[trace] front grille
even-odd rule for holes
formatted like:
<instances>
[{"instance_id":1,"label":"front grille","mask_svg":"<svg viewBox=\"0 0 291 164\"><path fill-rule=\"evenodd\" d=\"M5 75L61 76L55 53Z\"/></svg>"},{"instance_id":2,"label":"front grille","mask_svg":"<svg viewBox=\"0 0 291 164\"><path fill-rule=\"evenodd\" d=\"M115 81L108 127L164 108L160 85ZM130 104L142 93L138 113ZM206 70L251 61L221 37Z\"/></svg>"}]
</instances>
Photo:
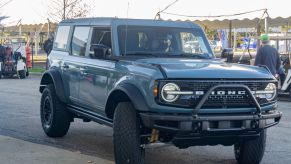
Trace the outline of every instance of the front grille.
<instances>
[{"instance_id":1,"label":"front grille","mask_svg":"<svg viewBox=\"0 0 291 164\"><path fill-rule=\"evenodd\" d=\"M210 95L208 98L208 99L203 106L204 107L221 107L225 108L230 107L246 107L253 106L254 104L249 94L245 94L247 95ZM220 88L216 90L225 91L227 91L226 92L230 90L233 91L246 91L245 89L237 88ZM201 98L198 99L198 100L199 101ZM196 102L198 101L193 101Z\"/></svg>"},{"instance_id":2,"label":"front grille","mask_svg":"<svg viewBox=\"0 0 291 164\"><path fill-rule=\"evenodd\" d=\"M182 81L184 82L177 81L177 82L182 90L188 90L186 89L195 90L201 90L205 91L210 89L212 87L219 84L232 84L230 85L237 84L244 85L248 86L250 90L254 91L259 90L264 90L264 89L267 85L270 82L264 82L240 81L187 81Z\"/></svg>"},{"instance_id":3,"label":"front grille","mask_svg":"<svg viewBox=\"0 0 291 164\"><path fill-rule=\"evenodd\" d=\"M204 91L204 95L211 87L222 84L227 85L236 85L234 84L242 85L246 85L251 91L264 90L267 85L271 80L253 81L238 81L234 80L224 81L217 80L213 81L207 80L191 80L187 81L183 80L178 80L176 81L162 81L160 86L162 86L168 82L173 82L180 86L181 91ZM215 94L209 96L207 100L201 108L237 108L252 107L256 107L250 95L246 92L248 94L240 95L235 94L233 95L219 95ZM178 106L195 108L197 104L201 101L203 95L182 95L177 101L170 104L173 105ZM226 91L224 92L233 91L247 91L243 88L240 87L236 88L219 88L214 91ZM261 106L269 102L266 99L256 98ZM170 105L165 102L164 103L160 97L160 102L165 104Z\"/></svg>"}]
</instances>

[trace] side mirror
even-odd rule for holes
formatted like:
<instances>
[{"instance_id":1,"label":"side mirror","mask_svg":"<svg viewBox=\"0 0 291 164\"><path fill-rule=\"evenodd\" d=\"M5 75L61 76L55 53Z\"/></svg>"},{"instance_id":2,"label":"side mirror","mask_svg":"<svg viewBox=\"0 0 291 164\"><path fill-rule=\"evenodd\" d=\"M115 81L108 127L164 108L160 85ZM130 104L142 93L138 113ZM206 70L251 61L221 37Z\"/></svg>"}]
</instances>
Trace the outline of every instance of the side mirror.
<instances>
[{"instance_id":1,"label":"side mirror","mask_svg":"<svg viewBox=\"0 0 291 164\"><path fill-rule=\"evenodd\" d=\"M225 50L224 48L221 54L221 58L227 59L226 60L226 62L232 62L233 61L233 57L234 53L232 48L226 48Z\"/></svg>"},{"instance_id":2,"label":"side mirror","mask_svg":"<svg viewBox=\"0 0 291 164\"><path fill-rule=\"evenodd\" d=\"M90 50L94 52L90 54L91 58L98 59L104 59L106 58L106 54L109 49L107 46L101 44L97 44L95 45L91 45Z\"/></svg>"},{"instance_id":3,"label":"side mirror","mask_svg":"<svg viewBox=\"0 0 291 164\"><path fill-rule=\"evenodd\" d=\"M94 58L101 59L105 58L105 49L103 48L94 48L93 52L94 50Z\"/></svg>"}]
</instances>

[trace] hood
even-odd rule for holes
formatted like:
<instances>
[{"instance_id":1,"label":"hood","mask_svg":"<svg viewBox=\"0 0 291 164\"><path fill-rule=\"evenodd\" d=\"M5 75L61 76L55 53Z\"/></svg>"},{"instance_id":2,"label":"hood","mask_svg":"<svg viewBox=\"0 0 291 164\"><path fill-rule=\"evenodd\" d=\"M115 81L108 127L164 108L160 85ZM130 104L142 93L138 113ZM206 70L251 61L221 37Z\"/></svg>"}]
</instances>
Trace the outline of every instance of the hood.
<instances>
[{"instance_id":1,"label":"hood","mask_svg":"<svg viewBox=\"0 0 291 164\"><path fill-rule=\"evenodd\" d=\"M168 78L212 78L225 79L229 78L234 79L274 79L273 75L266 70L265 68L238 64L232 64L223 62L219 60L212 60L214 59L206 60L208 59L202 60L192 59L172 58L168 59L162 58L149 58L145 59L139 59L134 62L141 64L151 64L160 65L163 71L164 71Z\"/></svg>"}]
</instances>

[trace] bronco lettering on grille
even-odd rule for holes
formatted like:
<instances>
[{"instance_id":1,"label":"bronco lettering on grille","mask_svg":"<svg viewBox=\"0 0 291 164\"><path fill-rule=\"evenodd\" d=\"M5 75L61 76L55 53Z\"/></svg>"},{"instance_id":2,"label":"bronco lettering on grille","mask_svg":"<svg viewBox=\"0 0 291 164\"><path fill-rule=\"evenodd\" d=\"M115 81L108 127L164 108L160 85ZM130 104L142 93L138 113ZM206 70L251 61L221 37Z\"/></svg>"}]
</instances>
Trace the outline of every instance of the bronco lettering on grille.
<instances>
[{"instance_id":1,"label":"bronco lettering on grille","mask_svg":"<svg viewBox=\"0 0 291 164\"><path fill-rule=\"evenodd\" d=\"M210 93L212 94L210 95L246 95L246 91L214 91ZM204 95L205 94L204 91L195 91L195 95Z\"/></svg>"}]
</instances>

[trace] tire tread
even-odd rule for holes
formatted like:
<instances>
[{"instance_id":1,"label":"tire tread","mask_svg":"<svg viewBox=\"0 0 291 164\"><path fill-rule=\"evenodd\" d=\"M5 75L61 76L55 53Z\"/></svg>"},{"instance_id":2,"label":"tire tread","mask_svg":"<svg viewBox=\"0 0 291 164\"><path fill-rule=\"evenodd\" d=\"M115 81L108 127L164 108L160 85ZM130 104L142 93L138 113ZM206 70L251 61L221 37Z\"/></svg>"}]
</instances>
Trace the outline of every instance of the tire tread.
<instances>
[{"instance_id":1,"label":"tire tread","mask_svg":"<svg viewBox=\"0 0 291 164\"><path fill-rule=\"evenodd\" d=\"M69 129L70 125L70 115L67 110L64 103L60 101L56 94L55 89L53 84L48 84L50 85L47 85L43 92L43 95L47 93L50 94L51 98L53 102L53 116L52 125L47 129L43 127L46 134L50 137L62 137L66 135ZM41 104L43 104L44 97L42 97ZM42 105L41 108L42 110Z\"/></svg>"},{"instance_id":2,"label":"tire tread","mask_svg":"<svg viewBox=\"0 0 291 164\"><path fill-rule=\"evenodd\" d=\"M135 110L130 102L121 102L123 103L119 103L116 109L114 116L114 128L113 126L114 133L113 138L114 136L114 152L115 156L116 164L143 164L144 158L143 150L140 146L140 120Z\"/></svg>"},{"instance_id":3,"label":"tire tread","mask_svg":"<svg viewBox=\"0 0 291 164\"><path fill-rule=\"evenodd\" d=\"M237 155L236 158L239 164L259 164L261 161L263 157L265 149L266 143L266 130L265 130L261 132L259 137L255 139L242 142L241 144L240 142L240 154L237 158Z\"/></svg>"}]
</instances>

